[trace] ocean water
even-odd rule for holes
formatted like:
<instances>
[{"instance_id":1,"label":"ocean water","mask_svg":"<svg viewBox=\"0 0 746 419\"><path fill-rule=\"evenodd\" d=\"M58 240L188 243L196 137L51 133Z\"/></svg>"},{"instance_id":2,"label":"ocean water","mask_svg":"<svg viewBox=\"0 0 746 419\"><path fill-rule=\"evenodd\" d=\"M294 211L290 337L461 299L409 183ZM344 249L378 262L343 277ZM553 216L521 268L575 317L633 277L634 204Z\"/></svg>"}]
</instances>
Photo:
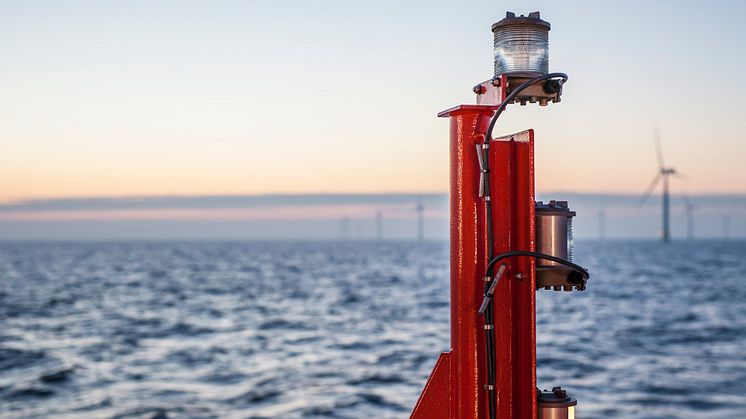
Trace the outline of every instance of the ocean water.
<instances>
[{"instance_id":1,"label":"ocean water","mask_svg":"<svg viewBox=\"0 0 746 419\"><path fill-rule=\"evenodd\" d=\"M439 353L449 347L448 243L258 242L160 243L0 243L0 418L74 417L95 418L407 418ZM580 293L538 291L538 375L541 388L561 385L579 399L579 418L746 418L746 242L591 242L579 241L574 260L590 268L592 277L587 291Z\"/></svg>"}]
</instances>

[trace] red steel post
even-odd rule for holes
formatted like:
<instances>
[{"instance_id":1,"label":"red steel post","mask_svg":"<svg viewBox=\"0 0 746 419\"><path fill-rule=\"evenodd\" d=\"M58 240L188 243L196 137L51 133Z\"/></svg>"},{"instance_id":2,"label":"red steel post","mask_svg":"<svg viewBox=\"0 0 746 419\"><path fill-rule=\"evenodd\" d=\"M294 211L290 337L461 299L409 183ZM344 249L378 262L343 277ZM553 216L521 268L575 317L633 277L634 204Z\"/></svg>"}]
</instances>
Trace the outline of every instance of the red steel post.
<instances>
[{"instance_id":1,"label":"red steel post","mask_svg":"<svg viewBox=\"0 0 746 419\"><path fill-rule=\"evenodd\" d=\"M494 303L496 367L497 371L496 392L498 418L530 419L536 417L536 346L535 323L535 264L532 258L520 257L510 259L505 263L508 267L495 292ZM535 250L534 195L534 152L533 129L497 139L491 143L490 151L492 191L493 223L495 255L516 250Z\"/></svg>"},{"instance_id":2,"label":"red steel post","mask_svg":"<svg viewBox=\"0 0 746 419\"><path fill-rule=\"evenodd\" d=\"M487 262L486 209L483 198L478 196L480 170L475 147L483 142L487 127L496 107L484 105L460 105L438 115L450 117L451 189L451 350L441 355L412 413L412 418L428 418L474 419L487 417L486 358L483 318L477 312L483 297L483 279ZM526 258L514 258L504 261L509 266L496 290L494 303L496 376L495 397L498 418L531 419L536 418L535 307L535 277L533 260ZM493 210L494 254L515 250L534 250L534 203L533 130L494 140L490 148L491 171L490 178Z\"/></svg>"}]
</instances>

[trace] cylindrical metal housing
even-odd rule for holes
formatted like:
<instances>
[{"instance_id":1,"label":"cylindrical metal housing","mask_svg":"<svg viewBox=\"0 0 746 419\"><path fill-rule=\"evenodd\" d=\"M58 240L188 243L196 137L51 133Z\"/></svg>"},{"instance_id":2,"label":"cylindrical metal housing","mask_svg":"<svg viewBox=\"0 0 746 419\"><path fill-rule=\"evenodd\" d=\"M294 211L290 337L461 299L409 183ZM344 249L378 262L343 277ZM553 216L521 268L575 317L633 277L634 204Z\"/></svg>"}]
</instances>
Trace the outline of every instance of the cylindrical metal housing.
<instances>
[{"instance_id":1,"label":"cylindrical metal housing","mask_svg":"<svg viewBox=\"0 0 746 419\"><path fill-rule=\"evenodd\" d=\"M572 260L572 218L577 214L573 211L569 210L567 201L553 201L546 204L540 201L536 203L535 212L536 242L536 248L538 252L550 255L567 260ZM555 262L546 260L537 260L537 268L547 267L562 266Z\"/></svg>"},{"instance_id":2,"label":"cylindrical metal housing","mask_svg":"<svg viewBox=\"0 0 746 419\"><path fill-rule=\"evenodd\" d=\"M540 18L540 12L531 12L528 17L522 16L516 17L515 13L508 12L504 19L492 25L492 30L494 34L494 70L495 76L506 74L519 74L536 75L547 74L549 70L549 58L548 33L551 27L549 23Z\"/></svg>"},{"instance_id":3,"label":"cylindrical metal housing","mask_svg":"<svg viewBox=\"0 0 746 419\"><path fill-rule=\"evenodd\" d=\"M567 395L566 391L561 389L561 387L556 387L549 391L538 392L537 409L537 419L575 419L575 406L578 404L576 399Z\"/></svg>"}]
</instances>

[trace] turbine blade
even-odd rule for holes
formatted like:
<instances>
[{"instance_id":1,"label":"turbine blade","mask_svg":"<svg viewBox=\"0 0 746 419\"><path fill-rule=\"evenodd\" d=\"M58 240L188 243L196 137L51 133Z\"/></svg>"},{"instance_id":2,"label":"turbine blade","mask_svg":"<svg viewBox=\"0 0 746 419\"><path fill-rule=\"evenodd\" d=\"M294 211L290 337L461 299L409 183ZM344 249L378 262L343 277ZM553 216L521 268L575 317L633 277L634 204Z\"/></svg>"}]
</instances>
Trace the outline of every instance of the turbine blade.
<instances>
[{"instance_id":1,"label":"turbine blade","mask_svg":"<svg viewBox=\"0 0 746 419\"><path fill-rule=\"evenodd\" d=\"M663 169L665 166L662 149L660 137L660 132L658 123L656 121L654 132L654 138L656 149L656 153L658 164L660 169Z\"/></svg>"},{"instance_id":2,"label":"turbine blade","mask_svg":"<svg viewBox=\"0 0 746 419\"><path fill-rule=\"evenodd\" d=\"M649 186L648 187L645 193L641 198L640 202L638 203L638 207L642 206L647 200L652 193L655 188L660 180L662 175L659 172L653 179Z\"/></svg>"},{"instance_id":3,"label":"turbine blade","mask_svg":"<svg viewBox=\"0 0 746 419\"><path fill-rule=\"evenodd\" d=\"M678 179L680 180L687 181L691 180L690 177L687 176L683 174L676 172L675 171L672 175Z\"/></svg>"}]
</instances>

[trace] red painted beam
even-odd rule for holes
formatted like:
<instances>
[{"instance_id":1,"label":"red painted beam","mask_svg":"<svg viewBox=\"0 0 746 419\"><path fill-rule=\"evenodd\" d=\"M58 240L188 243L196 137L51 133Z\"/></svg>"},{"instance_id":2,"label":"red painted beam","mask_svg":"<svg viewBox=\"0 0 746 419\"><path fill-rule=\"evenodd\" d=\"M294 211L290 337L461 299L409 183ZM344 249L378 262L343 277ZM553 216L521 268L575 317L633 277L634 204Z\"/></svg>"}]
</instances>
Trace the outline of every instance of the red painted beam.
<instances>
[{"instance_id":1,"label":"red painted beam","mask_svg":"<svg viewBox=\"0 0 746 419\"><path fill-rule=\"evenodd\" d=\"M497 371L496 393L498 418L530 419L536 417L536 346L535 323L535 271L533 258L520 257L507 260L508 268L495 291L494 303L496 367ZM533 157L534 153L533 130L497 139L491 143L490 151L493 213L493 228L495 240L494 255L515 250L534 250L534 176Z\"/></svg>"},{"instance_id":2,"label":"red painted beam","mask_svg":"<svg viewBox=\"0 0 746 419\"><path fill-rule=\"evenodd\" d=\"M483 319L477 312L483 297L483 278L487 262L486 211L483 199L478 196L480 170L475 147L483 142L487 127L496 107L480 105L460 105L438 115L450 117L451 196L451 351L441 356L412 414L412 418L439 418L470 419L487 417L486 366ZM533 261L527 258L507 259L508 269L496 291L494 307L497 378L495 400L499 418L532 419L536 417L535 322L535 279ZM527 131L493 141L490 150L495 255L510 250L534 250L534 217L533 131ZM522 279L515 279L518 273L522 273ZM443 380L447 369L449 380Z\"/></svg>"}]
</instances>

